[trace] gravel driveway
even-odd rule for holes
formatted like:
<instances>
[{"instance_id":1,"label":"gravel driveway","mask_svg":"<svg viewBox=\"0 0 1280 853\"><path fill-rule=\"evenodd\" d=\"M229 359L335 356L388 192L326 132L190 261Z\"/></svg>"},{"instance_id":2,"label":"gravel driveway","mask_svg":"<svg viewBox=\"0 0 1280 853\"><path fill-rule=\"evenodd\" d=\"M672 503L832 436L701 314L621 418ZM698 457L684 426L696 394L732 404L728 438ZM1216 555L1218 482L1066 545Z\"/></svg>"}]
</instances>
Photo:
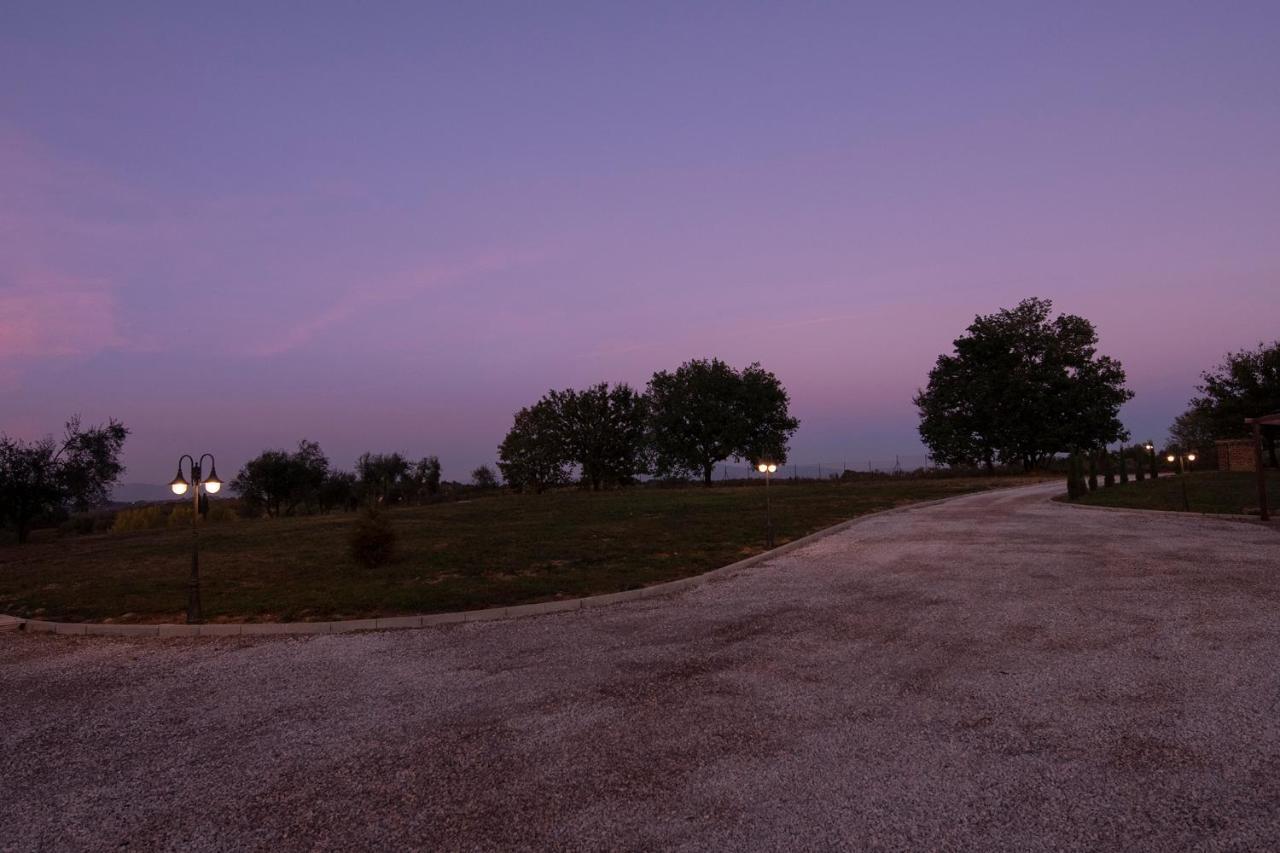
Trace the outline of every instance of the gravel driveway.
<instances>
[{"instance_id":1,"label":"gravel driveway","mask_svg":"<svg viewBox=\"0 0 1280 853\"><path fill-rule=\"evenodd\" d=\"M146 641L0 634L0 849L445 849L1256 850L1280 848L1280 537L1259 526L1222 520L1090 510L1050 503L1053 484L963 497L931 507L877 517L768 563L671 597L544 617L375 634L266 639Z\"/></svg>"}]
</instances>

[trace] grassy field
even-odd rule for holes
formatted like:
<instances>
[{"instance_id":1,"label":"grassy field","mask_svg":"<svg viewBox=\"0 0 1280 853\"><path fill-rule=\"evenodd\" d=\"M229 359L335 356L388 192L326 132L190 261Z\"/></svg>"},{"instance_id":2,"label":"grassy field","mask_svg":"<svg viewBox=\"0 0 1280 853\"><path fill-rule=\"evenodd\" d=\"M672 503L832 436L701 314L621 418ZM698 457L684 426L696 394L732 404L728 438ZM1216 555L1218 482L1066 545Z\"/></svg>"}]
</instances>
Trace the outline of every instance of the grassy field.
<instances>
[{"instance_id":1,"label":"grassy field","mask_svg":"<svg viewBox=\"0 0 1280 853\"><path fill-rule=\"evenodd\" d=\"M1210 471L1187 474L1185 480L1187 501L1191 512L1235 514L1256 513L1258 506L1256 475L1250 472L1231 472ZM1080 503L1101 506L1173 511L1184 511L1183 482L1179 477L1165 477L1153 481L1135 482L1107 489L1101 488L1080 499ZM1268 491L1269 505L1273 513L1280 511L1280 472L1271 471L1268 477Z\"/></svg>"},{"instance_id":2,"label":"grassy field","mask_svg":"<svg viewBox=\"0 0 1280 853\"><path fill-rule=\"evenodd\" d=\"M706 571L763 551L764 487L760 484L734 487L627 490L594 494L570 490L537 496L502 495L463 502L390 510L389 515L399 539L396 560L377 569L362 569L349 560L347 542L354 515L239 521L205 527L200 531L203 604L207 621L325 620L480 608L620 591ZM0 613L53 620L139 622L183 621L192 533L182 529L99 534L0 548ZM772 487L774 525L778 545L848 518L910 502L1029 482L1025 477L967 479L909 479L840 483L775 483Z\"/></svg>"}]
</instances>

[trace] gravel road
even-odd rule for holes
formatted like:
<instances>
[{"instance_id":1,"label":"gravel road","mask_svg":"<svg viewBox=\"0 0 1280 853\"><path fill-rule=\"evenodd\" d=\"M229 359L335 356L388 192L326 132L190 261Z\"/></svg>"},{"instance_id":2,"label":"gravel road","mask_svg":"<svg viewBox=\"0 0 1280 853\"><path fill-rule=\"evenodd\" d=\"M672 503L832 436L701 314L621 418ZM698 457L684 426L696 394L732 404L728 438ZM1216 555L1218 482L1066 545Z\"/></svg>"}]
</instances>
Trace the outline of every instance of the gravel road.
<instances>
[{"instance_id":1,"label":"gravel road","mask_svg":"<svg viewBox=\"0 0 1280 853\"><path fill-rule=\"evenodd\" d=\"M1222 520L1082 509L1050 503L1053 484L968 496L935 506L875 517L774 561L674 596L539 618L361 635L171 641L0 634L0 849L337 850L341 849L1036 850L1275 850L1280 842L1280 534L1260 526Z\"/></svg>"}]
</instances>

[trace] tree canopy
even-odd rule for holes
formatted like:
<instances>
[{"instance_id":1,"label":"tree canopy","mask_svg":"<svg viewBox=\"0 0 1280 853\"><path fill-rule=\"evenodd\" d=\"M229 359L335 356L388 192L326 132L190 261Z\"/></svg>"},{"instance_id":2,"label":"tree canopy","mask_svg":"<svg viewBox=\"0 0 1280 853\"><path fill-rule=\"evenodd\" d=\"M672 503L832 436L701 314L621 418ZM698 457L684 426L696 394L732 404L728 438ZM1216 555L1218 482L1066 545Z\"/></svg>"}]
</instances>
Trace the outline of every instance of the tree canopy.
<instances>
[{"instance_id":1,"label":"tree canopy","mask_svg":"<svg viewBox=\"0 0 1280 853\"><path fill-rule=\"evenodd\" d=\"M954 353L941 355L929 375L929 383L913 399L921 418L919 433L936 461L946 464L1020 464L1029 470L1053 453L1092 450L1128 437L1118 415L1120 407L1134 395L1125 386L1125 374L1118 360L1097 354L1098 337L1092 324L1080 316L1065 314L1052 318L1052 301L1033 298L991 315L977 316L964 335L954 341Z\"/></svg>"},{"instance_id":2,"label":"tree canopy","mask_svg":"<svg viewBox=\"0 0 1280 853\"><path fill-rule=\"evenodd\" d=\"M499 465L508 484L518 491L541 491L548 486L567 482L576 467L581 483L594 489L632 483L637 475L647 470L647 406L645 398L625 383L614 385L600 383L583 390L568 389L551 391L532 406L521 410L515 417L513 426L499 449Z\"/></svg>"},{"instance_id":3,"label":"tree canopy","mask_svg":"<svg viewBox=\"0 0 1280 853\"><path fill-rule=\"evenodd\" d=\"M1260 343L1256 349L1228 353L1220 364L1202 374L1197 396L1191 400L1187 411L1177 419L1170 431L1172 437L1192 447L1201 446L1213 440L1246 437L1251 431L1244 419L1280 412L1280 339L1268 345ZM1277 465L1275 429L1264 430L1271 465Z\"/></svg>"},{"instance_id":4,"label":"tree canopy","mask_svg":"<svg viewBox=\"0 0 1280 853\"><path fill-rule=\"evenodd\" d=\"M610 386L606 383L600 383L581 391L570 389L551 392L546 398L555 413L565 461L578 467L582 482L595 490L611 485L625 485L634 481L637 475L648 470L646 437L648 408L646 399L625 383Z\"/></svg>"},{"instance_id":5,"label":"tree canopy","mask_svg":"<svg viewBox=\"0 0 1280 853\"><path fill-rule=\"evenodd\" d=\"M270 518L294 514L301 509L312 511L324 508L330 496L330 490L325 488L330 476L330 463L318 444L304 439L299 442L297 450L291 453L284 450L267 450L245 464L229 485L239 495L246 515L256 515L264 511Z\"/></svg>"},{"instance_id":6,"label":"tree canopy","mask_svg":"<svg viewBox=\"0 0 1280 853\"><path fill-rule=\"evenodd\" d=\"M672 372L658 371L649 382L648 391L656 471L663 476L684 476L695 473L709 486L716 464L734 457L754 462L765 457L780 464L785 461L789 441L800 423L789 412L789 396L777 378L755 362L740 372L719 359L690 360Z\"/></svg>"},{"instance_id":7,"label":"tree canopy","mask_svg":"<svg viewBox=\"0 0 1280 853\"><path fill-rule=\"evenodd\" d=\"M498 465L507 484L516 491L543 492L547 487L568 482L568 463L562 433L562 425L553 405L546 397L531 406L523 408L515 414L513 425L498 449Z\"/></svg>"},{"instance_id":8,"label":"tree canopy","mask_svg":"<svg viewBox=\"0 0 1280 853\"><path fill-rule=\"evenodd\" d=\"M118 457L130 430L113 418L104 426L82 427L79 417L73 417L66 424L62 441L48 437L31 443L0 435L0 520L14 524L19 543L26 543L32 524L41 517L68 510L85 511L108 501L111 487L125 470Z\"/></svg>"}]
</instances>

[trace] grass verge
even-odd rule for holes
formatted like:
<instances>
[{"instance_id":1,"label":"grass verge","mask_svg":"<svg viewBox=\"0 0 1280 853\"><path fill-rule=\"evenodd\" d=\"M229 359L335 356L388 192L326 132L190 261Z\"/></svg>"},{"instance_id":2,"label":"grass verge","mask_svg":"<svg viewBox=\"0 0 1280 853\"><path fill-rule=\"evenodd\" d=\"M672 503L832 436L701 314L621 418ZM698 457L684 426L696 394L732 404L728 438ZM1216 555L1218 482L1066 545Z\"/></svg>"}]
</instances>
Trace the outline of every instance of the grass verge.
<instances>
[{"instance_id":1,"label":"grass verge","mask_svg":"<svg viewBox=\"0 0 1280 853\"><path fill-rule=\"evenodd\" d=\"M361 568L350 558L347 545L353 514L235 522L203 528L199 534L203 605L207 621L274 621L343 619L492 607L621 591L707 571L763 551L764 484L750 486L670 489L642 488L594 494L570 490L535 496L504 495L458 503L395 509L388 513L398 538L396 559L376 569ZM72 621L182 622L192 539L189 529L81 536L22 546L0 546L0 612L31 618ZM909 479L840 483L775 483L771 488L774 525L778 545L850 518L904 504L1034 481L1026 477L963 479Z\"/></svg>"},{"instance_id":2,"label":"grass verge","mask_svg":"<svg viewBox=\"0 0 1280 853\"><path fill-rule=\"evenodd\" d=\"M1251 472L1208 471L1131 483L1110 488L1100 488L1077 501L1086 505L1170 511L1186 511L1215 514L1256 514L1258 510L1256 475ZM1273 512L1280 510L1280 472L1272 471L1268 473L1268 502ZM1183 495L1184 485L1186 490L1186 504Z\"/></svg>"}]
</instances>

